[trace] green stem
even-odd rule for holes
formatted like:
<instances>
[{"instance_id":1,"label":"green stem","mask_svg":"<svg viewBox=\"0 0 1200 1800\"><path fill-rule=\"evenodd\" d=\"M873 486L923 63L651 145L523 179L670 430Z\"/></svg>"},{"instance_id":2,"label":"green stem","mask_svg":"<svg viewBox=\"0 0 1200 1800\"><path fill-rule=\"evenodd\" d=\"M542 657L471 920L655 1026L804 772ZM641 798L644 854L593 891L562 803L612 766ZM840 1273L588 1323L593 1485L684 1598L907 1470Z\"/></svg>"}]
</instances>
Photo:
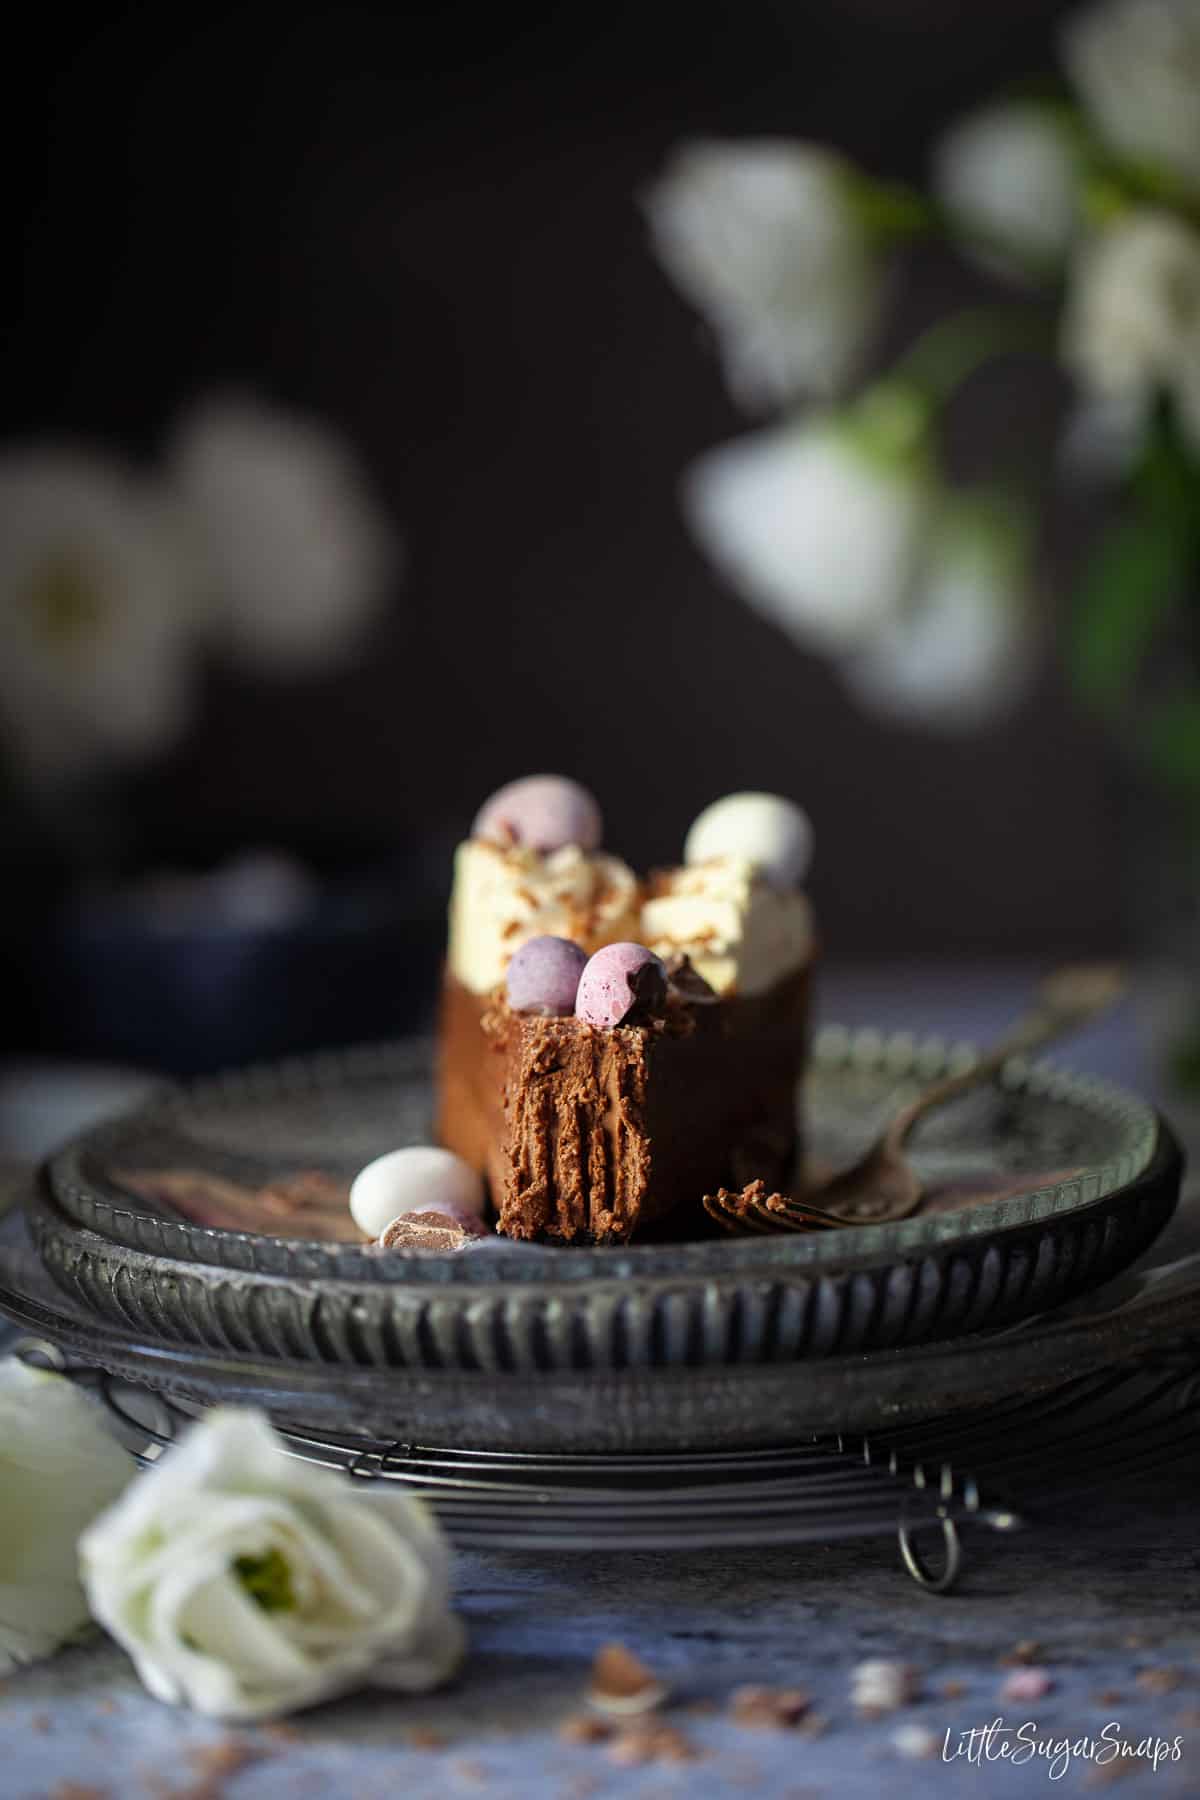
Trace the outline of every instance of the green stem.
<instances>
[{"instance_id":1,"label":"green stem","mask_svg":"<svg viewBox=\"0 0 1200 1800\"><path fill-rule=\"evenodd\" d=\"M892 369L891 378L914 384L935 405L944 404L968 377L987 362L1015 353L1053 353L1053 333L1050 319L1027 308L997 307L970 308L935 323L916 338Z\"/></svg>"}]
</instances>

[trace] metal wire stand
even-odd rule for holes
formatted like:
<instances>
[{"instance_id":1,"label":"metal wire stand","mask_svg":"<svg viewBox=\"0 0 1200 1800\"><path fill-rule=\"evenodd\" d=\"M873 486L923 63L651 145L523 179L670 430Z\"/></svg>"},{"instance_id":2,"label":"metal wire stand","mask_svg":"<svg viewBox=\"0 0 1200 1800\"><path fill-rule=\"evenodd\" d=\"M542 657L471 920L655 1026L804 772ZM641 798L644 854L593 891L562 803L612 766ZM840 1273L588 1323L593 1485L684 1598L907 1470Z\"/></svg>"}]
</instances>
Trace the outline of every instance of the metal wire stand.
<instances>
[{"instance_id":1,"label":"metal wire stand","mask_svg":"<svg viewBox=\"0 0 1200 1800\"><path fill-rule=\"evenodd\" d=\"M961 1575L964 1557L960 1527L973 1523L1003 1534L1060 1511L1074 1498L1185 1460L1200 1451L1200 1353L1184 1350L1153 1366L1116 1369L1075 1379L1052 1391L869 1436L844 1436L771 1449L666 1455L587 1456L453 1450L371 1440L276 1419L290 1453L356 1480L402 1484L430 1504L457 1546L490 1551L667 1550L793 1544L896 1532L902 1565L927 1592L947 1593ZM153 1464L202 1408L83 1366L65 1364L53 1345L27 1338L22 1353L61 1365L105 1403L120 1438L143 1467ZM918 1546L932 1535L938 1546L931 1559Z\"/></svg>"}]
</instances>

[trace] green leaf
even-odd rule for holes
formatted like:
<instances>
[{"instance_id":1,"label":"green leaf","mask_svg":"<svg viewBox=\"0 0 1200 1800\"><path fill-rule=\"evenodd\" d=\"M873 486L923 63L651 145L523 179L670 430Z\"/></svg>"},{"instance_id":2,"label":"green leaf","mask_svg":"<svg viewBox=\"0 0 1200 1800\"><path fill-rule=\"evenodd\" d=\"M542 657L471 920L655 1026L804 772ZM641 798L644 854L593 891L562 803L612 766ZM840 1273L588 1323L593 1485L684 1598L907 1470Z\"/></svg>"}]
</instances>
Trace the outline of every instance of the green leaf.
<instances>
[{"instance_id":1,"label":"green leaf","mask_svg":"<svg viewBox=\"0 0 1200 1800\"><path fill-rule=\"evenodd\" d=\"M1148 715L1142 729L1143 752L1150 767L1162 782L1182 796L1193 799L1200 798L1200 693L1192 692L1175 696L1158 704Z\"/></svg>"},{"instance_id":2,"label":"green leaf","mask_svg":"<svg viewBox=\"0 0 1200 1800\"><path fill-rule=\"evenodd\" d=\"M1188 541L1184 533L1166 528L1162 520L1135 513L1106 528L1085 569L1068 626L1067 669L1074 688L1087 704L1103 712L1115 712L1133 689L1140 664L1177 595L1188 568Z\"/></svg>"}]
</instances>

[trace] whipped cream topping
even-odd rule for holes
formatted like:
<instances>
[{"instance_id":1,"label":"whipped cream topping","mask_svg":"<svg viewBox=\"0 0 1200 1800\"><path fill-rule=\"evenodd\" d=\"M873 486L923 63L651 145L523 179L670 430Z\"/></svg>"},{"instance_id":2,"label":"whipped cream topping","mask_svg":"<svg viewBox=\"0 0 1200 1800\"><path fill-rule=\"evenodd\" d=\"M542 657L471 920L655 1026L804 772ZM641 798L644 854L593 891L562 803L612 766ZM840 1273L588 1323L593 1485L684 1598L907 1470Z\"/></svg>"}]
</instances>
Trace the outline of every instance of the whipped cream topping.
<instances>
[{"instance_id":1,"label":"whipped cream topping","mask_svg":"<svg viewBox=\"0 0 1200 1800\"><path fill-rule=\"evenodd\" d=\"M809 961L815 948L813 913L805 894L773 888L749 858L727 856L655 874L642 911L638 939L663 959L685 953L696 970L720 996L760 994Z\"/></svg>"},{"instance_id":2,"label":"whipped cream topping","mask_svg":"<svg viewBox=\"0 0 1200 1800\"><path fill-rule=\"evenodd\" d=\"M465 987L478 994L488 994L503 981L513 952L532 937L551 934L577 942L589 954L611 942L638 938L640 889L635 875L622 860L600 852L586 852L573 844L546 854L520 846L506 848L472 838L456 849L449 927L448 964L451 972Z\"/></svg>"}]
</instances>

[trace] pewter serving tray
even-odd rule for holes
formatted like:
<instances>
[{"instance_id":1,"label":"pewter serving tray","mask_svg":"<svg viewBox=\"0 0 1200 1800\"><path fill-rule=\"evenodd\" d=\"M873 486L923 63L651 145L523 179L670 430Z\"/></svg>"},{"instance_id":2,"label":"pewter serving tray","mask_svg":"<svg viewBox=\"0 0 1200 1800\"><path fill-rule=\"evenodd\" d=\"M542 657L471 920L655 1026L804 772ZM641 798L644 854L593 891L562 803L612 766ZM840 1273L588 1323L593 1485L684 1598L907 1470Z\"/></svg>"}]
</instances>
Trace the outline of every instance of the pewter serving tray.
<instances>
[{"instance_id":1,"label":"pewter serving tray","mask_svg":"<svg viewBox=\"0 0 1200 1800\"><path fill-rule=\"evenodd\" d=\"M1103 1283L1142 1251L1168 1219L1178 1194L1180 1160L1170 1133L1141 1101L1104 1084L1013 1061L1003 1083L963 1097L920 1128L912 1155L931 1191L931 1210L899 1224L801 1236L647 1244L620 1250L491 1245L450 1255L379 1252L369 1245L274 1236L266 1209L259 1230L213 1228L146 1194L147 1174L168 1167L251 1192L296 1170L320 1170L333 1187L378 1153L428 1136L429 1046L409 1044L312 1059L197 1084L83 1137L51 1162L28 1215L46 1270L87 1312L160 1343L306 1366L315 1377L376 1371L425 1443L539 1444L676 1443L778 1441L770 1410L781 1406L795 1430L829 1362L1005 1326ZM805 1096L812 1153L833 1165L852 1159L904 1092L946 1070L943 1046L828 1028L819 1041ZM709 1386L703 1424L661 1378L700 1368L718 1374L745 1365L772 1365L771 1380ZM612 1380L639 1373L635 1399L618 1402ZM820 1428L836 1423L822 1403Z\"/></svg>"}]
</instances>

